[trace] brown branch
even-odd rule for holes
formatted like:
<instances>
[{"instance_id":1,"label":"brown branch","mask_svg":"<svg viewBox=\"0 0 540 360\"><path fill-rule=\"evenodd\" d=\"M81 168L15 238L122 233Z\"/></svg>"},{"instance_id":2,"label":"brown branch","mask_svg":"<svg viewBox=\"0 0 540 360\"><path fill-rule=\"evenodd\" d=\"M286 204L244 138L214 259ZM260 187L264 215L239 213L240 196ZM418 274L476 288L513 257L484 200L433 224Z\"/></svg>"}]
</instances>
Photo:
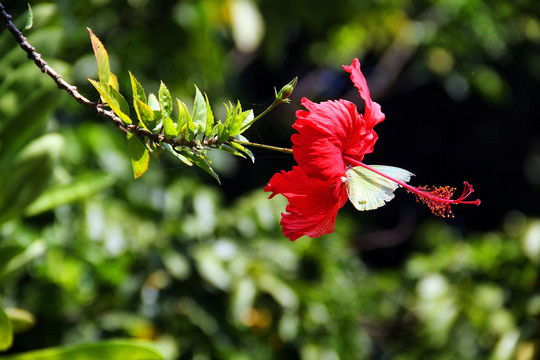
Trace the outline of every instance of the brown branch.
<instances>
[{"instance_id":1,"label":"brown branch","mask_svg":"<svg viewBox=\"0 0 540 360\"><path fill-rule=\"evenodd\" d=\"M18 28L13 24L11 15L6 12L2 3L0 1L0 17L5 26L11 33L19 45L27 54L28 58L32 60L42 72L50 76L56 84L59 89L67 91L76 101L99 115L110 119L122 131L127 134L129 132L133 133L142 139L146 138L158 144L164 142L169 143L173 148L180 147L188 147L194 149L207 146L215 146L217 143L217 138L212 138L204 140L200 142L196 140L188 141L181 139L166 139L165 135L152 133L136 125L126 125L112 110L104 109L103 105L89 100L77 91L77 87L69 84L51 67L48 64L36 50L33 46L30 45L26 38Z\"/></svg>"}]
</instances>

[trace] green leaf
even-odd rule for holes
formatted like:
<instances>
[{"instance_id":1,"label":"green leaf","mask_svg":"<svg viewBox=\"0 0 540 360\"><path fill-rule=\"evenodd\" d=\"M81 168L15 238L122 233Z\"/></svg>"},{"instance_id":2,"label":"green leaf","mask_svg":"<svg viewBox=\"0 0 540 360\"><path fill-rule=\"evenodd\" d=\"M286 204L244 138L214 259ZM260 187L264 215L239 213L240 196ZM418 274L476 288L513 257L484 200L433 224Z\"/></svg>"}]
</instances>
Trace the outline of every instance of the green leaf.
<instances>
[{"instance_id":1,"label":"green leaf","mask_svg":"<svg viewBox=\"0 0 540 360\"><path fill-rule=\"evenodd\" d=\"M240 129L239 134L243 133L245 131L253 124L254 116L253 110L250 109L241 113L241 117L242 121ZM232 134L231 132L231 136L235 136Z\"/></svg>"},{"instance_id":2,"label":"green leaf","mask_svg":"<svg viewBox=\"0 0 540 360\"><path fill-rule=\"evenodd\" d=\"M246 158L241 152L230 145L226 144L221 144L219 147L219 149L227 152L240 157L245 158Z\"/></svg>"},{"instance_id":3,"label":"green leaf","mask_svg":"<svg viewBox=\"0 0 540 360\"><path fill-rule=\"evenodd\" d=\"M159 101L156 96L152 93L150 93L148 99L148 106L154 111L160 111L160 105Z\"/></svg>"},{"instance_id":4,"label":"green leaf","mask_svg":"<svg viewBox=\"0 0 540 360\"><path fill-rule=\"evenodd\" d=\"M147 103L147 99L144 90L142 86L138 81L133 75L131 72L129 72L131 83L133 95L133 98L141 100L142 102L146 104Z\"/></svg>"},{"instance_id":5,"label":"green leaf","mask_svg":"<svg viewBox=\"0 0 540 360\"><path fill-rule=\"evenodd\" d=\"M196 91L193 107L192 117L195 127L195 132L196 134L205 132L205 127L207 122L207 118L206 103L205 99L197 87L195 85Z\"/></svg>"},{"instance_id":6,"label":"green leaf","mask_svg":"<svg viewBox=\"0 0 540 360\"><path fill-rule=\"evenodd\" d=\"M253 164L255 162L255 158L252 152L247 148L231 140L230 145L231 146L237 149L247 155L251 160ZM246 142L248 140L244 138Z\"/></svg>"},{"instance_id":7,"label":"green leaf","mask_svg":"<svg viewBox=\"0 0 540 360\"><path fill-rule=\"evenodd\" d=\"M193 162L179 152L174 150L172 146L171 145L167 143L163 143L162 146L171 153L171 154L179 159L187 165L189 166L193 166Z\"/></svg>"},{"instance_id":8,"label":"green leaf","mask_svg":"<svg viewBox=\"0 0 540 360\"><path fill-rule=\"evenodd\" d=\"M33 26L33 12L31 7L30 4L26 4L28 5L28 16L26 24L24 28L24 30L30 30Z\"/></svg>"},{"instance_id":9,"label":"green leaf","mask_svg":"<svg viewBox=\"0 0 540 360\"><path fill-rule=\"evenodd\" d=\"M230 107L227 107L227 118L225 122L226 125L229 130L229 136L233 137L243 132L248 129L254 119L253 110L242 111L242 108L240 102L238 102L235 108L230 103Z\"/></svg>"},{"instance_id":10,"label":"green leaf","mask_svg":"<svg viewBox=\"0 0 540 360\"><path fill-rule=\"evenodd\" d=\"M159 101L162 117L163 119L170 118L172 113L173 106L172 102L172 98L168 89L165 84L161 82L159 90Z\"/></svg>"},{"instance_id":11,"label":"green leaf","mask_svg":"<svg viewBox=\"0 0 540 360\"><path fill-rule=\"evenodd\" d=\"M87 198L101 191L105 188L110 186L114 183L115 179L111 174L100 172L94 172L75 179L72 183L59 185L47 189L23 212L27 216L33 216L58 207L62 205L70 203Z\"/></svg>"},{"instance_id":12,"label":"green leaf","mask_svg":"<svg viewBox=\"0 0 540 360\"><path fill-rule=\"evenodd\" d=\"M51 177L55 161L58 157L63 147L64 139L60 134L50 133L39 138L33 141L23 149L16 158L9 168L9 176L0 176L0 223L20 214L48 185L48 181Z\"/></svg>"},{"instance_id":13,"label":"green leaf","mask_svg":"<svg viewBox=\"0 0 540 360\"><path fill-rule=\"evenodd\" d=\"M208 98L205 93L206 109L206 119L205 130L205 134L206 138L211 136L214 124L214 116L209 103Z\"/></svg>"},{"instance_id":14,"label":"green leaf","mask_svg":"<svg viewBox=\"0 0 540 360\"><path fill-rule=\"evenodd\" d=\"M185 104L181 100L177 99L179 110L179 115L177 123L177 129L179 130L179 134L175 139L184 139L190 141L194 139L195 135L195 126L193 123L192 118Z\"/></svg>"},{"instance_id":15,"label":"green leaf","mask_svg":"<svg viewBox=\"0 0 540 360\"><path fill-rule=\"evenodd\" d=\"M45 253L46 248L45 244L43 240L38 240L31 243L30 245L23 249L23 251L18 253L12 257L4 264L0 267L0 284L4 283L5 281L9 279L21 269L28 263L37 257ZM6 248L6 246L0 246L0 251L4 251Z\"/></svg>"},{"instance_id":16,"label":"green leaf","mask_svg":"<svg viewBox=\"0 0 540 360\"><path fill-rule=\"evenodd\" d=\"M13 334L11 322L8 317L4 310L1 306L1 301L0 304L0 351L6 350L11 347L13 340Z\"/></svg>"},{"instance_id":17,"label":"green leaf","mask_svg":"<svg viewBox=\"0 0 540 360\"><path fill-rule=\"evenodd\" d=\"M98 66L98 71L100 82L107 85L111 85L110 82L111 74L110 70L108 54L103 45L97 36L93 33L91 29L87 27L87 29L89 32L93 50L95 55Z\"/></svg>"},{"instance_id":18,"label":"green leaf","mask_svg":"<svg viewBox=\"0 0 540 360\"><path fill-rule=\"evenodd\" d=\"M40 91L33 96L20 103L16 113L8 118L3 117L0 121L1 126L0 129L0 172L7 171L7 166L14 161L17 152L35 138L45 131L49 116L52 109L56 104L58 96L47 90L45 91ZM2 202L0 197L0 203Z\"/></svg>"},{"instance_id":19,"label":"green leaf","mask_svg":"<svg viewBox=\"0 0 540 360\"><path fill-rule=\"evenodd\" d=\"M212 135L217 135L218 139L218 142L224 142L228 140L229 139L229 135L228 128L223 123L219 123L214 126L214 127Z\"/></svg>"},{"instance_id":20,"label":"green leaf","mask_svg":"<svg viewBox=\"0 0 540 360\"><path fill-rule=\"evenodd\" d=\"M0 357L0 360L93 360L97 359L110 360L161 360L165 358L155 348L148 344L142 342L130 340L117 339L115 340L109 340L92 343L44 349Z\"/></svg>"},{"instance_id":21,"label":"green leaf","mask_svg":"<svg viewBox=\"0 0 540 360\"><path fill-rule=\"evenodd\" d=\"M132 124L132 121L129 116L129 106L127 102L123 96L112 86L102 82L98 82L89 78L88 80L96 89L100 94L103 99L111 108L118 117L126 124Z\"/></svg>"},{"instance_id":22,"label":"green leaf","mask_svg":"<svg viewBox=\"0 0 540 360\"><path fill-rule=\"evenodd\" d=\"M195 152L186 148L184 148L179 151L183 155L196 165L208 173L217 180L220 185L221 183L218 174L212 169L210 161L206 157L205 155L198 152Z\"/></svg>"},{"instance_id":23,"label":"green leaf","mask_svg":"<svg viewBox=\"0 0 540 360\"><path fill-rule=\"evenodd\" d=\"M14 334L18 333L23 332L33 327L35 323L35 319L33 315L29 312L25 310L17 308L5 308L4 310L6 314L11 322L12 327L12 331Z\"/></svg>"},{"instance_id":24,"label":"green leaf","mask_svg":"<svg viewBox=\"0 0 540 360\"><path fill-rule=\"evenodd\" d=\"M127 133L128 146L133 169L135 179L136 179L143 175L148 168L149 164L149 152L147 148L136 136L131 133Z\"/></svg>"},{"instance_id":25,"label":"green leaf","mask_svg":"<svg viewBox=\"0 0 540 360\"><path fill-rule=\"evenodd\" d=\"M163 119L163 127L166 138L173 138L177 136L179 132L174 123L170 117L168 117Z\"/></svg>"},{"instance_id":26,"label":"green leaf","mask_svg":"<svg viewBox=\"0 0 540 360\"><path fill-rule=\"evenodd\" d=\"M372 171L361 166L351 168L346 171L346 187L348 196L351 202L358 210L362 211L375 209L381 207L394 198L394 192L400 185ZM413 174L406 170L397 167L378 165L371 165L371 167L400 181L408 182Z\"/></svg>"},{"instance_id":27,"label":"green leaf","mask_svg":"<svg viewBox=\"0 0 540 360\"><path fill-rule=\"evenodd\" d=\"M146 129L151 132L155 132L156 130L157 124L154 111L150 107L150 106L144 103L136 97L134 101L135 108L138 116L139 121L142 125Z\"/></svg>"}]
</instances>

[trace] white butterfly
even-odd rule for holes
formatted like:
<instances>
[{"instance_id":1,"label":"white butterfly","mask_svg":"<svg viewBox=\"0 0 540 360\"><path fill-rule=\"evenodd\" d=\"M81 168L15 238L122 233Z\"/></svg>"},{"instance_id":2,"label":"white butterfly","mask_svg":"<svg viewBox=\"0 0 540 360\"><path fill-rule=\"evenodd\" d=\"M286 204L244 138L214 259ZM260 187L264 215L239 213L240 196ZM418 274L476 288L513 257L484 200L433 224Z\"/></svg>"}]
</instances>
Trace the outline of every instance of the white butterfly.
<instances>
[{"instance_id":1,"label":"white butterfly","mask_svg":"<svg viewBox=\"0 0 540 360\"><path fill-rule=\"evenodd\" d=\"M375 209L381 207L394 198L394 192L400 185L380 175L361 166L349 168L346 172L346 178L345 180L348 197L357 210L363 211ZM397 167L380 165L371 165L372 168L395 179L407 183L414 174L406 170Z\"/></svg>"}]
</instances>

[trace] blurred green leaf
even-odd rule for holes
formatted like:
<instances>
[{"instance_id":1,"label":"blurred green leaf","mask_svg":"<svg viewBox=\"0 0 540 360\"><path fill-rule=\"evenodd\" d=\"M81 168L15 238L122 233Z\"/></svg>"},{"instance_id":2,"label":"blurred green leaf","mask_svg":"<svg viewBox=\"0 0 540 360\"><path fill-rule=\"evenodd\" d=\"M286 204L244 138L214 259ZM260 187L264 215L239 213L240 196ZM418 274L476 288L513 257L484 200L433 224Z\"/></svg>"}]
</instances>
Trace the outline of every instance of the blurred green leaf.
<instances>
[{"instance_id":1,"label":"blurred green leaf","mask_svg":"<svg viewBox=\"0 0 540 360\"><path fill-rule=\"evenodd\" d=\"M127 340L122 340L110 340L93 343L53 348L33 351L25 353L4 356L0 357L1 360L93 360L97 359L118 360L160 360L164 358L155 348L142 342Z\"/></svg>"},{"instance_id":2,"label":"blurred green leaf","mask_svg":"<svg viewBox=\"0 0 540 360\"><path fill-rule=\"evenodd\" d=\"M112 86L108 84L90 79L87 80L95 87L95 89L99 92L103 99L111 108L118 117L126 124L132 124L132 121L129 116L129 106L127 102L123 96Z\"/></svg>"},{"instance_id":3,"label":"blurred green leaf","mask_svg":"<svg viewBox=\"0 0 540 360\"><path fill-rule=\"evenodd\" d=\"M6 314L10 320L12 327L13 333L18 333L23 332L33 327L35 323L35 319L33 315L29 312L25 310L17 308L5 308L4 310Z\"/></svg>"},{"instance_id":4,"label":"blurred green leaf","mask_svg":"<svg viewBox=\"0 0 540 360\"><path fill-rule=\"evenodd\" d=\"M5 263L0 266L0 284L4 284L6 281L12 277L21 269L28 263L44 253L46 248L44 242L41 240L34 241L22 251L13 256ZM0 246L0 250L4 249Z\"/></svg>"},{"instance_id":5,"label":"blurred green leaf","mask_svg":"<svg viewBox=\"0 0 540 360\"><path fill-rule=\"evenodd\" d=\"M76 179L72 183L59 185L47 188L38 198L27 207L24 214L27 216L33 216L71 202L78 201L89 197L97 193L110 186L114 183L115 179L112 175L102 172L98 172L84 175Z\"/></svg>"},{"instance_id":6,"label":"blurred green leaf","mask_svg":"<svg viewBox=\"0 0 540 360\"><path fill-rule=\"evenodd\" d=\"M50 112L56 103L57 95L49 90L42 89L31 95L29 99L20 104L15 115L9 118L4 118L0 124L0 171L7 171L6 166L13 161L17 152L39 134L44 131L48 118Z\"/></svg>"},{"instance_id":7,"label":"blurred green leaf","mask_svg":"<svg viewBox=\"0 0 540 360\"><path fill-rule=\"evenodd\" d=\"M28 15L26 25L25 24L24 30L30 30L33 26L33 12L31 7L30 4L26 4L28 5Z\"/></svg>"},{"instance_id":8,"label":"blurred green leaf","mask_svg":"<svg viewBox=\"0 0 540 360\"><path fill-rule=\"evenodd\" d=\"M13 335L11 322L5 312L1 305L2 304L0 300L0 351L6 350L11 347L13 340Z\"/></svg>"},{"instance_id":9,"label":"blurred green leaf","mask_svg":"<svg viewBox=\"0 0 540 360\"><path fill-rule=\"evenodd\" d=\"M149 153L147 147L133 134L128 132L127 135L128 146L133 169L134 177L137 179L145 173L148 168L149 164Z\"/></svg>"},{"instance_id":10,"label":"blurred green leaf","mask_svg":"<svg viewBox=\"0 0 540 360\"><path fill-rule=\"evenodd\" d=\"M43 136L30 143L19 155L15 161L10 167L10 172L9 176L0 177L0 223L1 223L23 212L26 207L37 198L40 193L48 186L48 182L52 174L54 163L60 152L64 144L64 138L58 134L51 133Z\"/></svg>"}]
</instances>

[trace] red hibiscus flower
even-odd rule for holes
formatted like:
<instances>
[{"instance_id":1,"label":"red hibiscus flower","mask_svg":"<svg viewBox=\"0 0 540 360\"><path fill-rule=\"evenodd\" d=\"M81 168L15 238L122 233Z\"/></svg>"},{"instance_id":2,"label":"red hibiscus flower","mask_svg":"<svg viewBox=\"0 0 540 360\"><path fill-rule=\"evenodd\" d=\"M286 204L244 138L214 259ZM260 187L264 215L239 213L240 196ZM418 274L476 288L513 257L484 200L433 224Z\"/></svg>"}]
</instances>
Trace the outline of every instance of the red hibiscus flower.
<instances>
[{"instance_id":1,"label":"red hibiscus flower","mask_svg":"<svg viewBox=\"0 0 540 360\"><path fill-rule=\"evenodd\" d=\"M344 66L345 70L351 74L351 79L365 103L364 115L358 113L357 106L347 100L328 101L317 104L304 97L300 102L307 110L296 111L297 120L292 126L299 132L291 137L293 155L298 164L291 171L274 174L264 190L272 193L270 198L278 194L285 196L289 202L282 216L281 223L284 235L293 241L304 235L316 237L333 232L338 210L343 207L348 197L358 210L368 210L378 208L394 197L393 191L401 186L414 193L419 200L427 204L434 213L443 216L451 215L450 204L469 203L479 204L479 201L462 201L473 191L472 186L466 183L466 189L458 199L451 200L455 188L415 188L407 184L412 174L406 170L388 166L369 166L362 163L364 155L372 152L378 137L373 127L385 119L380 106L371 99L366 80L361 71L358 59L354 59L350 66Z\"/></svg>"}]
</instances>

